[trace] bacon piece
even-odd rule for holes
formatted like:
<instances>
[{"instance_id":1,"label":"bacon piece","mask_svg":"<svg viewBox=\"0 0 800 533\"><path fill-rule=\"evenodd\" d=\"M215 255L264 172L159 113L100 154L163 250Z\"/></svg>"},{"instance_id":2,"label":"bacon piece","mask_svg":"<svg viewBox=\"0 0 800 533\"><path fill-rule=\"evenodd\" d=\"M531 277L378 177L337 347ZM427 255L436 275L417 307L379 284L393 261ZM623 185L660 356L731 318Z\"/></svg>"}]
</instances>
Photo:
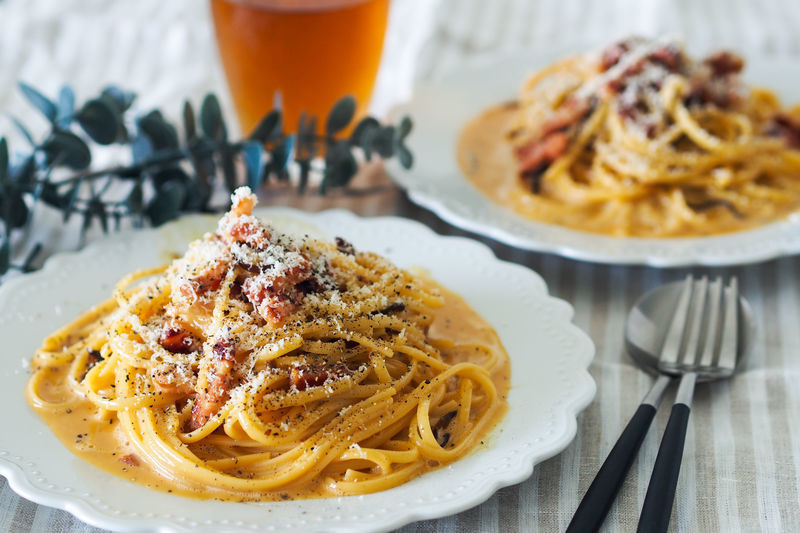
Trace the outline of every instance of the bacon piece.
<instances>
[{"instance_id":1,"label":"bacon piece","mask_svg":"<svg viewBox=\"0 0 800 533\"><path fill-rule=\"evenodd\" d=\"M720 77L740 73L744 66L744 61L740 56L728 51L720 51L710 55L704 59L703 63L709 66L712 72L712 77Z\"/></svg>"},{"instance_id":2,"label":"bacon piece","mask_svg":"<svg viewBox=\"0 0 800 533\"><path fill-rule=\"evenodd\" d=\"M225 242L229 244L233 242L243 243L254 248L260 249L264 248L269 244L270 232L259 220L252 216L252 211L257 198L245 188L240 188L232 195L232 205L230 210L225 216L221 225L220 235Z\"/></svg>"},{"instance_id":3,"label":"bacon piece","mask_svg":"<svg viewBox=\"0 0 800 533\"><path fill-rule=\"evenodd\" d=\"M297 254L296 264L286 267L279 273L273 273L268 270L257 275L247 278L242 285L242 291L258 312L264 319L276 325L280 323L293 312L296 304L302 297L303 293L298 286L312 277L312 267L310 262L303 254Z\"/></svg>"},{"instance_id":4,"label":"bacon piece","mask_svg":"<svg viewBox=\"0 0 800 533\"><path fill-rule=\"evenodd\" d=\"M537 174L542 172L545 169L554 161L564 154L568 146L569 138L564 132L555 132L541 139L533 141L516 149L516 155L519 162L519 171L521 175Z\"/></svg>"},{"instance_id":5,"label":"bacon piece","mask_svg":"<svg viewBox=\"0 0 800 533\"><path fill-rule=\"evenodd\" d=\"M800 150L800 119L784 113L780 113L775 116L770 123L767 129L767 134L774 136L781 137L790 148Z\"/></svg>"},{"instance_id":6,"label":"bacon piece","mask_svg":"<svg viewBox=\"0 0 800 533\"><path fill-rule=\"evenodd\" d=\"M623 41L623 42L614 43L603 50L600 65L602 71L606 71L619 62L622 57L629 49L629 44Z\"/></svg>"},{"instance_id":7,"label":"bacon piece","mask_svg":"<svg viewBox=\"0 0 800 533\"><path fill-rule=\"evenodd\" d=\"M205 269L195 276L180 285L179 289L182 295L190 302L209 291L216 291L220 286L226 275L229 266L227 262L221 259L217 259L207 264Z\"/></svg>"},{"instance_id":8,"label":"bacon piece","mask_svg":"<svg viewBox=\"0 0 800 533\"><path fill-rule=\"evenodd\" d=\"M539 133L539 138L544 138L553 132L562 131L577 123L583 119L590 110L592 106L588 100L581 100L574 98L568 98L543 124Z\"/></svg>"},{"instance_id":9,"label":"bacon piece","mask_svg":"<svg viewBox=\"0 0 800 533\"><path fill-rule=\"evenodd\" d=\"M197 394L192 408L189 429L194 430L203 426L220 408L229 399L229 392L233 385L233 371L235 363L235 351L233 341L224 337L218 340L214 346L207 365L201 372L196 387Z\"/></svg>"},{"instance_id":10,"label":"bacon piece","mask_svg":"<svg viewBox=\"0 0 800 533\"><path fill-rule=\"evenodd\" d=\"M353 375L353 371L343 363L337 363L334 365L321 366L311 365L300 365L292 367L290 371L290 384L299 391L303 391L310 387L320 386L330 380L339 379Z\"/></svg>"},{"instance_id":11,"label":"bacon piece","mask_svg":"<svg viewBox=\"0 0 800 533\"><path fill-rule=\"evenodd\" d=\"M681 65L681 56L680 52L676 47L668 45L657 49L648 55L648 59L661 64L670 71L673 72L677 71Z\"/></svg>"},{"instance_id":12,"label":"bacon piece","mask_svg":"<svg viewBox=\"0 0 800 533\"><path fill-rule=\"evenodd\" d=\"M335 239L335 243L338 251L347 255L355 255L355 250L353 245L349 242L343 238L336 236Z\"/></svg>"},{"instance_id":13,"label":"bacon piece","mask_svg":"<svg viewBox=\"0 0 800 533\"><path fill-rule=\"evenodd\" d=\"M169 318L164 323L162 327L162 331L158 339L159 344L172 353L180 353L184 354L196 351L200 346L199 340L194 337L180 320L173 318Z\"/></svg>"},{"instance_id":14,"label":"bacon piece","mask_svg":"<svg viewBox=\"0 0 800 533\"><path fill-rule=\"evenodd\" d=\"M89 349L87 357L87 371L89 370L99 362L103 359L99 351L93 349Z\"/></svg>"}]
</instances>

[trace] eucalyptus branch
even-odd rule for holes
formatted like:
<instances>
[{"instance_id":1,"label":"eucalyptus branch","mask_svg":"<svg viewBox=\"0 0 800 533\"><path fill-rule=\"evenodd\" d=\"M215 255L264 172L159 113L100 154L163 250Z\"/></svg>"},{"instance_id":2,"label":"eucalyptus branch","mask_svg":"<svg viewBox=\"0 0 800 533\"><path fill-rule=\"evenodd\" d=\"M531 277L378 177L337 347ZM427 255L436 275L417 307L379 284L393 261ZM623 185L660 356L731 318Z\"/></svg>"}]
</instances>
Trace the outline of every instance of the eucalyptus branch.
<instances>
[{"instance_id":1,"label":"eucalyptus branch","mask_svg":"<svg viewBox=\"0 0 800 533\"><path fill-rule=\"evenodd\" d=\"M11 268L29 271L42 247L36 243L20 265L11 265L11 240L16 231L34 223L32 213L41 201L61 211L65 224L72 216L82 216L82 234L96 222L107 232L113 220L116 229L124 218L160 225L186 212L208 212L228 206L211 206L212 194L220 181L229 192L245 183L255 190L289 180L289 167L293 162L298 172L297 192L306 191L312 171L322 173L318 193L348 186L359 166L353 150L359 149L366 160L395 157L408 169L414 160L404 142L413 124L407 116L397 125L383 125L370 116L359 120L349 136L342 135L354 119L356 104L352 97L341 98L332 108L320 133L317 118L302 114L294 134L285 133L281 110L270 110L246 138L232 141L216 95L206 95L197 114L189 101L184 104L181 122L178 126L167 121L158 109L140 115L131 109L136 95L112 86L77 107L72 89L65 85L54 101L24 82L18 85L26 99L48 120L51 129L39 143L19 119L11 119L30 146L30 151L11 158L5 137L0 137L0 276ZM92 168L93 156L100 146L127 146L131 162L103 168ZM322 162L313 164L319 156Z\"/></svg>"}]
</instances>

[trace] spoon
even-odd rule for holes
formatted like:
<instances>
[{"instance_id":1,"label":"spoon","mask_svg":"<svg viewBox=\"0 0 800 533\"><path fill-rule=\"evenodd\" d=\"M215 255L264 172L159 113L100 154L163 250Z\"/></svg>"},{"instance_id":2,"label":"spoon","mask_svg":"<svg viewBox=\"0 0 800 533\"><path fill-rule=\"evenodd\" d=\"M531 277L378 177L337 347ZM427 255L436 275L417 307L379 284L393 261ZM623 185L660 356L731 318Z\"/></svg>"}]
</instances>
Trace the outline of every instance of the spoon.
<instances>
[{"instance_id":1,"label":"spoon","mask_svg":"<svg viewBox=\"0 0 800 533\"><path fill-rule=\"evenodd\" d=\"M627 317L625 332L626 349L636 363L647 372L658 376L606 459L583 498L567 529L567 533L575 533L598 530L609 510L651 424L666 387L672 382L673 375L659 372L659 360L670 323L685 285L687 281L678 281L651 290L638 300ZM737 360L741 359L748 349L753 338L754 324L750 307L740 295L738 310L739 323L737 349ZM713 377L699 374L698 381L710 381Z\"/></svg>"}]
</instances>

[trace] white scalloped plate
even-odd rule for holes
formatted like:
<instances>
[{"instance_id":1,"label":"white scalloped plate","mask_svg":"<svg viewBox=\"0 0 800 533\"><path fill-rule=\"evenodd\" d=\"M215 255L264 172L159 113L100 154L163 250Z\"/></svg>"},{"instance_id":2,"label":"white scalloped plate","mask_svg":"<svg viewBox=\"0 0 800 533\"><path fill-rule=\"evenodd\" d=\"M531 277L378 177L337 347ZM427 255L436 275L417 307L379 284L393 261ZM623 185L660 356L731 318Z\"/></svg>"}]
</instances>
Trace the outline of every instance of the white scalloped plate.
<instances>
[{"instance_id":1,"label":"white scalloped plate","mask_svg":"<svg viewBox=\"0 0 800 533\"><path fill-rule=\"evenodd\" d=\"M557 59L576 52L573 47L544 53L525 51L484 58L432 82L418 85L410 102L393 109L391 115L395 117L408 114L414 118L414 131L407 141L416 158L412 171L404 171L394 162L389 163L390 172L397 183L407 190L412 201L434 212L441 218L455 225L519 248L556 254L576 259L613 264L643 264L662 267L674 267L698 264L713 266L753 263L785 255L800 253L800 215L752 230L710 237L658 239L618 238L582 232L527 219L492 202L476 190L462 174L455 159L455 145L461 126L486 107L516 97L518 88L527 76ZM775 90L786 104L797 103L800 98L800 63L796 59L748 59L745 73L748 82Z\"/></svg>"},{"instance_id":2,"label":"white scalloped plate","mask_svg":"<svg viewBox=\"0 0 800 533\"><path fill-rule=\"evenodd\" d=\"M528 268L498 260L485 245L463 238L438 236L420 223L398 218L359 218L341 209L312 215L288 209L268 209L257 213L283 228L330 237L340 235L352 241L357 248L382 253L401 266L421 266L480 311L500 335L513 363L509 412L482 447L456 463L390 490L365 496L270 503L242 503L196 500L154 491L100 471L67 451L26 403L23 394L28 375L25 364L45 335L108 296L116 280L131 270L165 263L171 253L183 253L189 240L214 227L214 218L192 216L158 229L123 234L93 245L78 253L56 256L39 272L7 282L0 290L0 329L5 363L0 370L0 401L7 419L0 435L0 471L18 494L39 503L64 509L90 524L115 530L204 531L382 531L411 522L453 514L483 502L499 488L522 481L530 475L535 464L562 451L576 434L576 416L594 397L595 385L587 370L595 349L587 336L571 323L573 311L569 304L548 296L544 281Z\"/></svg>"}]
</instances>

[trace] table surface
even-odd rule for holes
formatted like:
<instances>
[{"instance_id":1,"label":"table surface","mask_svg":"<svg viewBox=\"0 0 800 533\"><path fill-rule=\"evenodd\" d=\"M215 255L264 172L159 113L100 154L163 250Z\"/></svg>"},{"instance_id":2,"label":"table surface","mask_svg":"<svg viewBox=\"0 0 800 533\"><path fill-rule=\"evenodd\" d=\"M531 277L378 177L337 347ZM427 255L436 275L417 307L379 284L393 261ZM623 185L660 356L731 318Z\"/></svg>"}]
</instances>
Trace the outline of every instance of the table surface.
<instances>
[{"instance_id":1,"label":"table surface","mask_svg":"<svg viewBox=\"0 0 800 533\"><path fill-rule=\"evenodd\" d=\"M359 178L382 189L369 197L275 197L272 202L314 210L343 206L365 216L392 214L417 219L444 235L466 235L487 243L500 258L528 266L544 277L551 293L575 306L575 323L591 336L598 352L589 370L597 383L597 397L579 417L577 438L559 455L538 465L528 481L500 490L484 504L454 516L408 525L401 531L563 531L595 472L653 380L638 369L624 352L623 327L627 311L643 291L690 274L738 275L742 292L753 307L758 335L744 367L731 380L697 387L671 525L673 531L800 531L800 408L800 257L732 268L661 269L590 264L511 248L457 229L413 204L378 171ZM406 96L414 79L428 79L472 56L528 45L539 47L568 42L559 28L576 28L571 37L591 46L630 33L680 32L701 46L733 45L763 54L800 56L800 3L784 0L757 3L716 1L638 2L631 0L584 3L577 0L542 1L404 0L393 5L396 26L427 16L428 32L396 55L414 59L383 78L395 80L394 94L387 90L381 97L385 104ZM213 53L205 12L194 3L174 1L161 12L157 1L106 4L100 1L0 0L0 72L12 74L0 86L0 111L23 112L11 81L21 78L57 88L58 80L74 80L80 88L96 89L99 66L79 61L72 55L93 53L118 59L136 43L171 47L155 65L128 63L128 74L114 61L101 74L147 88L148 98L166 102L212 89L223 91L218 69L180 63L192 54ZM668 410L663 408L646 438L641 451L604 526L604 531L634 531ZM98 531L65 512L37 505L19 497L0 479L0 531ZM186 74L177 88L159 77L177 68ZM85 24L92 24L99 35L76 37ZM116 47L92 50L105 37L113 39ZM123 20L111 33L108 19Z\"/></svg>"}]
</instances>

